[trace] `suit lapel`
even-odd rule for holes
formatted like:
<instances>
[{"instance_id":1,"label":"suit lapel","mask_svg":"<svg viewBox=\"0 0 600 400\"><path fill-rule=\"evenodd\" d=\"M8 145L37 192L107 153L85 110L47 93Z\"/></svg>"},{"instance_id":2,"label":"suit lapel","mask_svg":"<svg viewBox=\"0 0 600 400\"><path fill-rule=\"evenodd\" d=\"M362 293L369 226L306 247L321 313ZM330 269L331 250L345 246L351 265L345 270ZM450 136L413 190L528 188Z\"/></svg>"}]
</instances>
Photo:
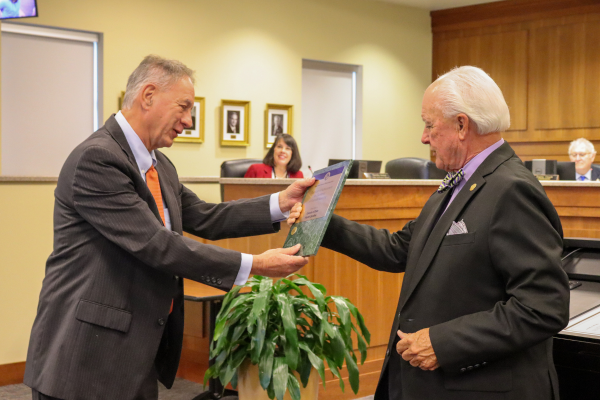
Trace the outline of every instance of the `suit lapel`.
<instances>
[{"instance_id":1,"label":"suit lapel","mask_svg":"<svg viewBox=\"0 0 600 400\"><path fill-rule=\"evenodd\" d=\"M121 128L115 118L115 114L114 114L106 121L105 126L109 133L112 137L119 145L127 156L131 164L135 166L136 170L139 170L139 166L138 166L132 151Z\"/></svg>"},{"instance_id":2,"label":"suit lapel","mask_svg":"<svg viewBox=\"0 0 600 400\"><path fill-rule=\"evenodd\" d=\"M446 203L441 196L435 200L438 204L433 206L437 212L429 215L417 237L408 262L408 266L399 300L399 311L404 306L427 271L436 255L440 245L454 221L459 217L472 198L485 184L485 176L491 173L500 165L515 154L506 141L502 146L489 155L462 188L460 192L436 223L435 217L441 212L440 207L444 207Z\"/></svg>"}]
</instances>

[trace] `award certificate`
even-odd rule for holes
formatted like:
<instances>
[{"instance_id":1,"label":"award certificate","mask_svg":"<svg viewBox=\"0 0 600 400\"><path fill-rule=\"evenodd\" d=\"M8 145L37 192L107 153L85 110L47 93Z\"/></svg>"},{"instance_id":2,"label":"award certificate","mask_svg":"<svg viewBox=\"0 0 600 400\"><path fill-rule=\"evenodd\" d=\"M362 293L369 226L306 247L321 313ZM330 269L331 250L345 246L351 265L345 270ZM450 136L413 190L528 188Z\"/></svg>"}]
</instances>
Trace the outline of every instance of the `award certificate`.
<instances>
[{"instance_id":1,"label":"award certificate","mask_svg":"<svg viewBox=\"0 0 600 400\"><path fill-rule=\"evenodd\" d=\"M284 248L291 247L299 243L303 246L296 255L305 256L316 255L334 210L349 172L352 164L352 160L348 160L317 171L314 173L315 181L312 187L307 190L304 196L302 212L296 223L292 226L284 244Z\"/></svg>"}]
</instances>

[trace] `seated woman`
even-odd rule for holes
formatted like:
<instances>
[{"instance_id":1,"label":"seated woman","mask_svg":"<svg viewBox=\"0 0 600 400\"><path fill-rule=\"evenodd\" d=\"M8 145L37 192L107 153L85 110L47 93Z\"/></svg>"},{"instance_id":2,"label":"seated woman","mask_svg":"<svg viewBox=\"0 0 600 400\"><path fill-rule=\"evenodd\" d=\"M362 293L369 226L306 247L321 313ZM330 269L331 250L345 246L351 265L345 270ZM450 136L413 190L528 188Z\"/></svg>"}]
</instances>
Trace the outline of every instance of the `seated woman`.
<instances>
[{"instance_id":1,"label":"seated woman","mask_svg":"<svg viewBox=\"0 0 600 400\"><path fill-rule=\"evenodd\" d=\"M296 142L293 137L287 134L278 134L274 143L263 160L263 164L254 164L249 167L244 177L249 178L303 178L303 174L300 170L302 163Z\"/></svg>"}]
</instances>

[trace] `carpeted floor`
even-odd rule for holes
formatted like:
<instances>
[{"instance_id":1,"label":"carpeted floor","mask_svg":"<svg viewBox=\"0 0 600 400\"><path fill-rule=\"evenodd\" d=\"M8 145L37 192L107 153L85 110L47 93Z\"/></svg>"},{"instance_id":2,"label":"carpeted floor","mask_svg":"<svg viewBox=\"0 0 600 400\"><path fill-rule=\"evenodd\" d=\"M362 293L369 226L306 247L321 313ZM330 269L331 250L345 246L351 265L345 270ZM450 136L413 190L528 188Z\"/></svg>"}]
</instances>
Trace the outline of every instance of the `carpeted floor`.
<instances>
[{"instance_id":1,"label":"carpeted floor","mask_svg":"<svg viewBox=\"0 0 600 400\"><path fill-rule=\"evenodd\" d=\"M192 399L203 391L203 385L183 379L177 378L171 390L168 390L159 383L159 400L190 400ZM31 389L23 384L15 384L17 385L0 386L0 400L31 400ZM356 400L373 400L373 396L369 396ZM237 399L237 397L224 397L223 400L230 400Z\"/></svg>"}]
</instances>

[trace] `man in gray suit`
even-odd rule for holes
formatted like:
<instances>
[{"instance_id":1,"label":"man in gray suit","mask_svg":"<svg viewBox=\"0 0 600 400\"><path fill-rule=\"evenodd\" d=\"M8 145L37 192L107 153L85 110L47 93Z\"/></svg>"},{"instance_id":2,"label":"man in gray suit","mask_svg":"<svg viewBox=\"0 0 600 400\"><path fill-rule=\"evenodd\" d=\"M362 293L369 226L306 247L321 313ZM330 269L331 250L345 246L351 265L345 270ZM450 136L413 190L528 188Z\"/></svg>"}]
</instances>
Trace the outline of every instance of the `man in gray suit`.
<instances>
[{"instance_id":1,"label":"man in gray suit","mask_svg":"<svg viewBox=\"0 0 600 400\"><path fill-rule=\"evenodd\" d=\"M510 125L509 111L500 89L486 73L476 67L460 67L437 79L424 93L422 115L425 126L421 141L436 152L436 167L451 172L437 191L433 193L416 219L407 223L402 230L394 233L349 221L334 214L322 243L326 247L345 254L377 270L405 274L379 383L375 395L375 400L497 400L540 400L559 399L558 384L552 356L552 336L567 325L569 313L569 294L567 277L561 266L562 230L558 215L539 182L524 165L501 135ZM291 211L289 223L296 219L302 206L298 205Z\"/></svg>"},{"instance_id":2,"label":"man in gray suit","mask_svg":"<svg viewBox=\"0 0 600 400\"><path fill-rule=\"evenodd\" d=\"M298 248L271 250L255 256L200 243L182 235L183 231L212 240L277 232L284 215L314 181L310 179L298 181L280 193L260 198L217 204L205 203L179 182L176 170L168 158L156 149L171 146L178 133L191 126L191 111L194 101L193 71L178 61L148 55L129 78L122 111L108 119L105 125L74 149L62 168L55 193L54 226L54 249L48 260L36 318L31 333L24 382L32 388L34 399L157 399L157 379L170 389L178 367L183 335L183 277L225 290L246 281L250 273L279 277L293 273L308 262L304 258L293 256Z\"/></svg>"}]
</instances>

